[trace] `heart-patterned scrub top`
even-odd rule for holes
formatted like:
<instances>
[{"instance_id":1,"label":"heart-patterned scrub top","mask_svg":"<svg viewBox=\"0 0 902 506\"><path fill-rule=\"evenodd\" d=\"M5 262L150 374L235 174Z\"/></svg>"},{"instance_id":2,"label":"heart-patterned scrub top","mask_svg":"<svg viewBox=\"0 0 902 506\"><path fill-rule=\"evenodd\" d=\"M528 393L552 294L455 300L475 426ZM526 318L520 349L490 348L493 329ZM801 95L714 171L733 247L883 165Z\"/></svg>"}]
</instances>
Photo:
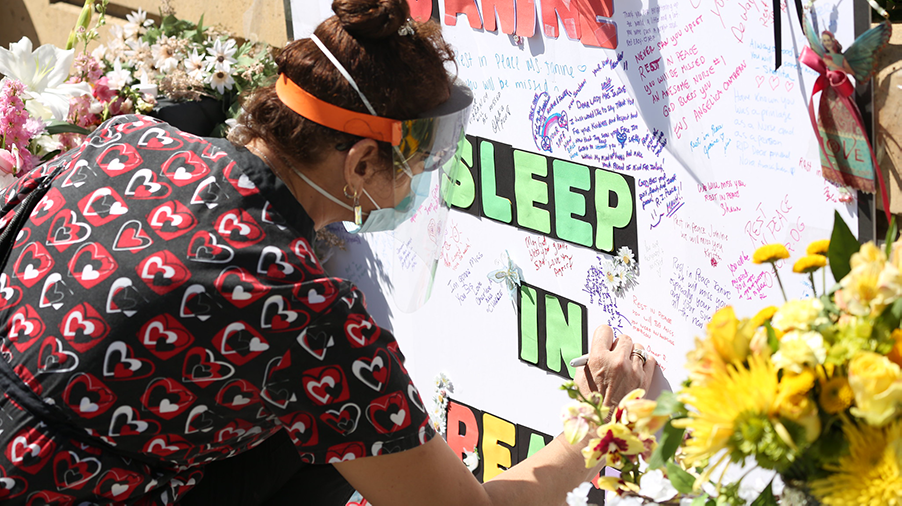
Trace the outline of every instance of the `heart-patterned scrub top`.
<instances>
[{"instance_id":1,"label":"heart-patterned scrub top","mask_svg":"<svg viewBox=\"0 0 902 506\"><path fill-rule=\"evenodd\" d=\"M377 326L366 310L363 295L349 282L327 276L313 252L313 222L285 186L257 156L224 140L196 137L144 116L118 116L103 124L76 149L30 173L0 193L0 227L5 229L39 179L55 172L52 184L21 226L0 277L0 370L22 385L20 394L8 389L0 399L0 501L11 504L81 504L100 503L173 504L203 477L203 463L229 457L260 443L276 431L286 429L305 463L322 464L404 450L424 443L435 435L420 397L408 375L393 335ZM46 409L64 419L60 424L39 413Z\"/></svg>"}]
</instances>

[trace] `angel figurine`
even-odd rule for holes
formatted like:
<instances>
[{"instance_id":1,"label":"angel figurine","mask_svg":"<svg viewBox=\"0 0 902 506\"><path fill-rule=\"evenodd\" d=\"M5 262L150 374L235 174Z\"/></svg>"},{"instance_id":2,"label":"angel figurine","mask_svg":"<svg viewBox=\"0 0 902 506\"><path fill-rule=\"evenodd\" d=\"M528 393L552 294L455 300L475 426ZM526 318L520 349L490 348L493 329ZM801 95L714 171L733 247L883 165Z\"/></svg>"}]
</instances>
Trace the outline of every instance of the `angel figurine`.
<instances>
[{"instance_id":1,"label":"angel figurine","mask_svg":"<svg viewBox=\"0 0 902 506\"><path fill-rule=\"evenodd\" d=\"M877 53L889 42L892 26L888 20L864 33L845 51L832 32L824 30L818 37L813 13L804 17L803 26L809 45L802 52L799 60L820 74L814 85L809 105L809 114L819 142L822 173L826 179L840 185L871 193L876 192L875 179L879 182L885 208L888 212L882 176L863 124L859 110L851 97L854 87L848 76L852 76L858 84L867 82L875 72ZM813 106L814 96L821 91L816 120Z\"/></svg>"}]
</instances>

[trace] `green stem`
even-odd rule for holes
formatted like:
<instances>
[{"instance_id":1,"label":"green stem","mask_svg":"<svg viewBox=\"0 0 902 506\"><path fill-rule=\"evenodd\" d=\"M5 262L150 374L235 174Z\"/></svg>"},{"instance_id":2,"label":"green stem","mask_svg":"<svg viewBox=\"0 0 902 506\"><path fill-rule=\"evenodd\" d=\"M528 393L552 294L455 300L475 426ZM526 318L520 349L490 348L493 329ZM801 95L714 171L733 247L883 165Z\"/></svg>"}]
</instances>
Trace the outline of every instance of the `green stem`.
<instances>
[{"instance_id":1,"label":"green stem","mask_svg":"<svg viewBox=\"0 0 902 506\"><path fill-rule=\"evenodd\" d=\"M774 262L771 262L772 267L774 271L776 277L781 290L781 292L784 298L784 302L788 302L788 300L777 269Z\"/></svg>"},{"instance_id":2,"label":"green stem","mask_svg":"<svg viewBox=\"0 0 902 506\"><path fill-rule=\"evenodd\" d=\"M812 288L813 294L813 298L817 298L816 291L814 283L813 274L813 272L809 272L809 278Z\"/></svg>"}]
</instances>

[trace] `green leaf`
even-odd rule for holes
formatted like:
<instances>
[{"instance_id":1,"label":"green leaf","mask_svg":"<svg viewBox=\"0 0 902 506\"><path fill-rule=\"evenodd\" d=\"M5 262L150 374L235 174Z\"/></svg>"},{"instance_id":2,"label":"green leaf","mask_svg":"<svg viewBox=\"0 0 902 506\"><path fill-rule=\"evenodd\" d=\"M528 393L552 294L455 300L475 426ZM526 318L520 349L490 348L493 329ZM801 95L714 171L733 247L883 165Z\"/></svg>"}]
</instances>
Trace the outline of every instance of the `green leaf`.
<instances>
[{"instance_id":1,"label":"green leaf","mask_svg":"<svg viewBox=\"0 0 902 506\"><path fill-rule=\"evenodd\" d=\"M770 348L772 353L776 353L779 349L779 341L773 328L769 320L764 325L766 329L767 333L768 344Z\"/></svg>"},{"instance_id":2,"label":"green leaf","mask_svg":"<svg viewBox=\"0 0 902 506\"><path fill-rule=\"evenodd\" d=\"M668 462L666 465L666 469L669 480L676 490L682 493L687 494L692 492L695 479L692 475L685 471L673 462Z\"/></svg>"},{"instance_id":3,"label":"green leaf","mask_svg":"<svg viewBox=\"0 0 902 506\"><path fill-rule=\"evenodd\" d=\"M41 156L41 162L45 162L51 160L62 152L58 149L45 154L42 158Z\"/></svg>"},{"instance_id":4,"label":"green leaf","mask_svg":"<svg viewBox=\"0 0 902 506\"><path fill-rule=\"evenodd\" d=\"M858 240L845 223L837 211L835 211L834 221L834 225L827 254L831 271L835 280L838 281L845 277L850 271L850 262L851 256L859 251L860 247Z\"/></svg>"},{"instance_id":5,"label":"green leaf","mask_svg":"<svg viewBox=\"0 0 902 506\"><path fill-rule=\"evenodd\" d=\"M46 127L47 134L53 135L63 133L76 133L86 135L90 134L91 131L76 125L64 121L54 120Z\"/></svg>"},{"instance_id":6,"label":"green leaf","mask_svg":"<svg viewBox=\"0 0 902 506\"><path fill-rule=\"evenodd\" d=\"M648 461L649 468L656 469L663 467L672 458L683 439L685 429L677 428L673 427L669 420L665 425L662 431L661 438L657 447Z\"/></svg>"},{"instance_id":7,"label":"green leaf","mask_svg":"<svg viewBox=\"0 0 902 506\"><path fill-rule=\"evenodd\" d=\"M751 506L777 506L778 503L776 501L772 489L772 482L767 485L767 486L755 500L751 504Z\"/></svg>"},{"instance_id":8,"label":"green leaf","mask_svg":"<svg viewBox=\"0 0 902 506\"><path fill-rule=\"evenodd\" d=\"M705 506L706 503L708 499L708 495L706 494L702 494L702 495L697 497L692 500L691 505L692 506Z\"/></svg>"},{"instance_id":9,"label":"green leaf","mask_svg":"<svg viewBox=\"0 0 902 506\"><path fill-rule=\"evenodd\" d=\"M896 239L898 234L898 225L895 216L892 216L887 233L885 240L885 253L888 259L891 257L892 250L892 246Z\"/></svg>"},{"instance_id":10,"label":"green leaf","mask_svg":"<svg viewBox=\"0 0 902 506\"><path fill-rule=\"evenodd\" d=\"M670 415L676 417L684 416L688 413L683 403L678 400L676 393L669 391L663 391L656 400L657 404L655 409L652 414L655 416L659 416Z\"/></svg>"}]
</instances>

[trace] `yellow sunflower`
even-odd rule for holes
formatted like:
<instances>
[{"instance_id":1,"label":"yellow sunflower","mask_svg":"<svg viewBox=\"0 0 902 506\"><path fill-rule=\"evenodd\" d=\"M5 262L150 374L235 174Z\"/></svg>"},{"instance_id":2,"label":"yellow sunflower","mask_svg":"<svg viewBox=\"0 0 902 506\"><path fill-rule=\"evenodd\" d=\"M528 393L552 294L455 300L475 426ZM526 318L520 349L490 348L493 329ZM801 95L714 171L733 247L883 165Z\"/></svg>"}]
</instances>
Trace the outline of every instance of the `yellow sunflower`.
<instances>
[{"instance_id":1,"label":"yellow sunflower","mask_svg":"<svg viewBox=\"0 0 902 506\"><path fill-rule=\"evenodd\" d=\"M789 252L783 244L776 243L765 245L759 248L754 252L752 261L756 264L768 263L769 262L774 262L778 260L789 258Z\"/></svg>"},{"instance_id":2,"label":"yellow sunflower","mask_svg":"<svg viewBox=\"0 0 902 506\"><path fill-rule=\"evenodd\" d=\"M857 427L847 421L843 431L849 443L849 453L841 458L837 464L825 466L826 470L834 473L829 476L811 483L811 492L823 504L829 506L845 506L898 505L902 504L902 438L902 422L897 421L881 430L865 425Z\"/></svg>"},{"instance_id":3,"label":"yellow sunflower","mask_svg":"<svg viewBox=\"0 0 902 506\"><path fill-rule=\"evenodd\" d=\"M827 239L820 240L814 241L807 246L806 253L809 255L826 255L829 248L830 241L831 240Z\"/></svg>"},{"instance_id":4,"label":"yellow sunflower","mask_svg":"<svg viewBox=\"0 0 902 506\"><path fill-rule=\"evenodd\" d=\"M793 266L793 272L806 274L811 273L827 265L827 261L826 257L818 254L807 255L797 260Z\"/></svg>"},{"instance_id":5,"label":"yellow sunflower","mask_svg":"<svg viewBox=\"0 0 902 506\"><path fill-rule=\"evenodd\" d=\"M693 408L688 417L673 421L674 426L690 429L692 437L687 441L684 449L687 463L691 464L711 457L727 447L740 419L752 415L761 415L766 416L771 412L777 393L778 384L776 371L768 359L752 354L748 359L748 368L731 364L722 370L714 370L709 380L701 384L692 384L681 391L680 399Z\"/></svg>"}]
</instances>

